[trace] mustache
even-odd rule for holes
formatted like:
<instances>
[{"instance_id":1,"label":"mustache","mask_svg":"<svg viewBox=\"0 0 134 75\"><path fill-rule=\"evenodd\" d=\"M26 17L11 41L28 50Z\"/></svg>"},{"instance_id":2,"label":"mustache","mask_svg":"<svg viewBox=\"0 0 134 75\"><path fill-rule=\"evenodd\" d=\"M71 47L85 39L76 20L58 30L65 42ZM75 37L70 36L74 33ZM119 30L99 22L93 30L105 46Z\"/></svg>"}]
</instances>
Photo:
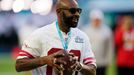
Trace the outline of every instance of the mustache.
<instances>
[{"instance_id":1,"label":"mustache","mask_svg":"<svg viewBox=\"0 0 134 75\"><path fill-rule=\"evenodd\" d=\"M79 19L79 16L69 16L71 17L67 17L71 19L75 18Z\"/></svg>"}]
</instances>

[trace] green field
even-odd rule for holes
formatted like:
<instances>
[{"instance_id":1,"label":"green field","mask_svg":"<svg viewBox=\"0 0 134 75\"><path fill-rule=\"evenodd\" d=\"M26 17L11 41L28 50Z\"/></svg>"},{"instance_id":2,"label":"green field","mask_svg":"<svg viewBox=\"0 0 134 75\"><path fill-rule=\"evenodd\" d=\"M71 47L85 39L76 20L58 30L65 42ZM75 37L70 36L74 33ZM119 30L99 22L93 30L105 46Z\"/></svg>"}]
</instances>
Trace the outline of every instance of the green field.
<instances>
[{"instance_id":1,"label":"green field","mask_svg":"<svg viewBox=\"0 0 134 75\"><path fill-rule=\"evenodd\" d=\"M11 54L0 54L0 75L30 75L30 72L19 72L19 73L15 71L15 60L12 59L10 55ZM107 71L107 75L116 75L115 70L116 72L114 64L111 64L108 69Z\"/></svg>"},{"instance_id":2,"label":"green field","mask_svg":"<svg viewBox=\"0 0 134 75\"><path fill-rule=\"evenodd\" d=\"M0 54L0 75L26 75L28 73L21 72L19 73L15 71L15 65L14 67L15 63L15 60L12 59L10 55L11 54Z\"/></svg>"}]
</instances>

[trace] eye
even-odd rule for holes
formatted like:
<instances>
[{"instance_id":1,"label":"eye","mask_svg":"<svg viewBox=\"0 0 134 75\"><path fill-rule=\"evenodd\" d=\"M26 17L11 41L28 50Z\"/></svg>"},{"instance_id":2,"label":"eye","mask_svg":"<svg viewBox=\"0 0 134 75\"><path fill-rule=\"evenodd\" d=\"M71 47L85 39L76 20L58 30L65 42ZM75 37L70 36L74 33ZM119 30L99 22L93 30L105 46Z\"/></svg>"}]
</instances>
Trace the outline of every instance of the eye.
<instances>
[{"instance_id":1,"label":"eye","mask_svg":"<svg viewBox=\"0 0 134 75\"><path fill-rule=\"evenodd\" d=\"M70 8L69 10L71 14L75 14L77 12L80 14L82 10L83 9L77 8Z\"/></svg>"},{"instance_id":2,"label":"eye","mask_svg":"<svg viewBox=\"0 0 134 75\"><path fill-rule=\"evenodd\" d=\"M56 12L60 12L62 10L66 10L70 12L71 14L75 14L77 11L79 14L83 11L82 10L81 8L69 8L71 9L65 8L60 8L56 10L58 11Z\"/></svg>"},{"instance_id":3,"label":"eye","mask_svg":"<svg viewBox=\"0 0 134 75\"><path fill-rule=\"evenodd\" d=\"M76 13L76 9L75 8L71 8L70 10L69 8L70 13L75 14Z\"/></svg>"},{"instance_id":4,"label":"eye","mask_svg":"<svg viewBox=\"0 0 134 75\"><path fill-rule=\"evenodd\" d=\"M82 9L78 8L77 10L80 14L82 11Z\"/></svg>"}]
</instances>

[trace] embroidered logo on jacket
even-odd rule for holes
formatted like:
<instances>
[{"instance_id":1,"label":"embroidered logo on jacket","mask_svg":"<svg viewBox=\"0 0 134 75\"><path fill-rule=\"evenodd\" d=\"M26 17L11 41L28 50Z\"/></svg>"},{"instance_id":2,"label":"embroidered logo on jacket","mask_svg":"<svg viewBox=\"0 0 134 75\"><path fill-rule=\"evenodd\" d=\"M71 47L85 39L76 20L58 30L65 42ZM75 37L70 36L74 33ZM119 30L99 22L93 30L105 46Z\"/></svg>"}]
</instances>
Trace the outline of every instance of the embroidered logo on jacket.
<instances>
[{"instance_id":1,"label":"embroidered logo on jacket","mask_svg":"<svg viewBox=\"0 0 134 75\"><path fill-rule=\"evenodd\" d=\"M75 41L77 43L84 43L84 42L83 38L81 38L78 36L76 36Z\"/></svg>"}]
</instances>

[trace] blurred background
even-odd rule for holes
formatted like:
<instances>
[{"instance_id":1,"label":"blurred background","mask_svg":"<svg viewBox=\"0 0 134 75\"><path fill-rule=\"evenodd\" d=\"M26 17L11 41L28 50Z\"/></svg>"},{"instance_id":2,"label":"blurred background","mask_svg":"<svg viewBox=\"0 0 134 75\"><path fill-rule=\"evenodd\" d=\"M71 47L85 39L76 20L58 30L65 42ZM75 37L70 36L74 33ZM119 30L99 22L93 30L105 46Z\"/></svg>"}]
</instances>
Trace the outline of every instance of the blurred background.
<instances>
[{"instance_id":1,"label":"blurred background","mask_svg":"<svg viewBox=\"0 0 134 75\"><path fill-rule=\"evenodd\" d=\"M55 6L56 0L0 0L0 75L30 75L30 72L25 72L17 73L15 70L15 61L17 54L21 47L22 42L27 38L31 32L36 29L51 23L56 20ZM90 12L95 9L99 10L99 11L103 12L103 16L102 16L101 17L99 13L98 16L92 15L94 17L98 17L102 18L103 17L103 22L111 31L112 35L113 47L112 52L110 52L112 58L110 63L107 64L106 73L105 75L118 75L118 66L124 67L122 64L123 59L122 52L118 53L120 51L120 44L124 46L122 40L119 40L126 37L125 41L129 41L129 39L131 39L129 45L125 43L125 50L130 52L126 54L128 54L132 58L127 60L133 60L132 62L134 62L134 35L134 31L131 31L132 30L134 30L133 21L134 23L133 15L134 17L134 1L132 0L77 0L79 4L80 8L83 8L82 13L79 22L79 24L78 28L79 28L86 32L85 28L89 27L91 22L91 16ZM130 34L126 32L120 29L125 23L126 30L130 31ZM134 63L131 63L131 65L126 66L124 66L128 68L131 66L134 72ZM124 33L127 35L120 36L118 36L122 34ZM121 59L122 61L118 61L118 59ZM122 32L121 34L117 32ZM127 27L127 26L131 26L132 27ZM130 37L131 35L131 38L127 38ZM127 47L128 50L126 50ZM124 26L123 27L125 30Z\"/></svg>"}]
</instances>

